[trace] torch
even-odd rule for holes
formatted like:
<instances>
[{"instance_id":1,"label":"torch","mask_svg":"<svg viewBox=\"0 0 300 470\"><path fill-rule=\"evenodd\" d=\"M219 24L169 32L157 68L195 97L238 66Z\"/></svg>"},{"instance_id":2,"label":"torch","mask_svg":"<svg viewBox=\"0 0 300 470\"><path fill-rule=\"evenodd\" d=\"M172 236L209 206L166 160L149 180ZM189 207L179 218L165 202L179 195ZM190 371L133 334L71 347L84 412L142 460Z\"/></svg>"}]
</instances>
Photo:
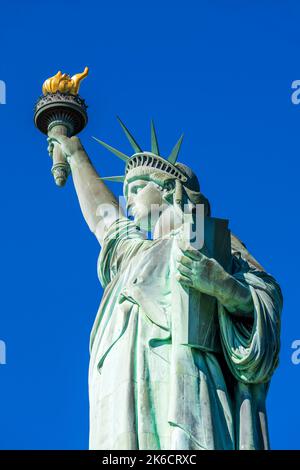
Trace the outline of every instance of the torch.
<instances>
[{"instance_id":1,"label":"torch","mask_svg":"<svg viewBox=\"0 0 300 470\"><path fill-rule=\"evenodd\" d=\"M80 81L88 75L88 66L84 71L71 77L67 74L60 71L54 76L45 81L42 88L43 95L38 100L35 106L34 121L37 128L49 137L53 137L61 135L71 137L79 133L86 125L88 120L85 101L78 95ZM51 171L54 177L55 183L59 186L64 186L70 171L70 167L65 158L58 143L54 143L53 152L53 165Z\"/></svg>"}]
</instances>

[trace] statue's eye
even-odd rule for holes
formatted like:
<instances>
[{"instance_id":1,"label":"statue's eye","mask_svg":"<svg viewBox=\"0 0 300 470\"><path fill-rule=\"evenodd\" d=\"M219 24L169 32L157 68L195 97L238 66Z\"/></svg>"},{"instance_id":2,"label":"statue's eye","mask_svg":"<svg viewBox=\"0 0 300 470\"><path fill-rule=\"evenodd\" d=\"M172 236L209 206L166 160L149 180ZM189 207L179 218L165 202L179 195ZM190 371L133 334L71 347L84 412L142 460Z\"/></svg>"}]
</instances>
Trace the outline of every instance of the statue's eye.
<instances>
[{"instance_id":1,"label":"statue's eye","mask_svg":"<svg viewBox=\"0 0 300 470\"><path fill-rule=\"evenodd\" d=\"M145 185L137 185L132 188L132 192L133 194L137 194L139 191L145 187Z\"/></svg>"}]
</instances>

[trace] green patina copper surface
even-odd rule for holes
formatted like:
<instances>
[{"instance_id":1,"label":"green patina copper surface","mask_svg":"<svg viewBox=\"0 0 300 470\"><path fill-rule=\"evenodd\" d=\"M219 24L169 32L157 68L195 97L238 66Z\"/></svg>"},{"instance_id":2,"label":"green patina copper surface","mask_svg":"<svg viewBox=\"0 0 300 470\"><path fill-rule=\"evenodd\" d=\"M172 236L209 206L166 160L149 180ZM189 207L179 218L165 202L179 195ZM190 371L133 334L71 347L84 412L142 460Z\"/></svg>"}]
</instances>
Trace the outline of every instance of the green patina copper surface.
<instances>
[{"instance_id":1,"label":"green patina copper surface","mask_svg":"<svg viewBox=\"0 0 300 470\"><path fill-rule=\"evenodd\" d=\"M78 139L59 136L55 138L69 162L75 187L84 217L102 247L98 262L98 274L104 293L91 334L89 380L90 412L90 449L269 449L266 409L266 397L272 375L278 363L282 301L281 291L275 279L263 269L248 251L243 243L228 230L227 221L211 217L209 202L201 192L197 178L189 168L176 162L181 140L176 145L165 167L155 155L159 150L155 128L151 126L152 153L143 152L122 122L122 127L138 155L129 158L115 149L107 147L127 162L133 160L128 172L117 181L124 181L124 193L135 220L130 220L118 206L118 202L96 171ZM189 216L196 223L194 210L198 204L203 204L205 246L198 248L194 246L183 225ZM160 207L149 221L149 212L152 205ZM152 238L146 238L142 229L151 230ZM185 204L190 209L189 215L184 214ZM179 177L173 175L174 164ZM172 223L166 229L168 217Z\"/></svg>"}]
</instances>

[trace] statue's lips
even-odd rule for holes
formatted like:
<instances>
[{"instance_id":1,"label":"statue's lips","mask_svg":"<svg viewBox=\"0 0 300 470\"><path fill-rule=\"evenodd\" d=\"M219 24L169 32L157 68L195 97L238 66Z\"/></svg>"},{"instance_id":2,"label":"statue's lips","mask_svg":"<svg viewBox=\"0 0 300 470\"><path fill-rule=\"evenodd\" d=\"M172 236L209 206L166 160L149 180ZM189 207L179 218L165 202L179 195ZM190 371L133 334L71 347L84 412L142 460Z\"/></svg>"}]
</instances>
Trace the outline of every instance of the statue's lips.
<instances>
[{"instance_id":1,"label":"statue's lips","mask_svg":"<svg viewBox=\"0 0 300 470\"><path fill-rule=\"evenodd\" d=\"M128 210L128 215L133 217L136 220L138 220L140 216L140 213L138 209L135 205L130 205L129 207L128 205L127 212Z\"/></svg>"}]
</instances>

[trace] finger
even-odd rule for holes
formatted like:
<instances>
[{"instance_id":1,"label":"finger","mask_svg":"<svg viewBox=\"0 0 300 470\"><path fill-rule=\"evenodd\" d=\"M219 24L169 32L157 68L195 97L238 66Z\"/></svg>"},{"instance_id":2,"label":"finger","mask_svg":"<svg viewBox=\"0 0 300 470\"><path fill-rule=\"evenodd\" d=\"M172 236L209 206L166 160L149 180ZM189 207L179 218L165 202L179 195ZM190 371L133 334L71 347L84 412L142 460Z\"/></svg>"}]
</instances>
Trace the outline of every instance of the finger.
<instances>
[{"instance_id":1,"label":"finger","mask_svg":"<svg viewBox=\"0 0 300 470\"><path fill-rule=\"evenodd\" d=\"M50 147L51 145L54 149L54 144L57 143L55 144L60 144L60 142L55 138L51 138L53 137L47 139L47 140L49 144Z\"/></svg>"},{"instance_id":2,"label":"finger","mask_svg":"<svg viewBox=\"0 0 300 470\"><path fill-rule=\"evenodd\" d=\"M178 281L182 284L189 286L192 286L192 281L186 276L180 273L176 273L175 278L176 276L177 281Z\"/></svg>"},{"instance_id":3,"label":"finger","mask_svg":"<svg viewBox=\"0 0 300 470\"><path fill-rule=\"evenodd\" d=\"M181 274L189 278L192 276L192 273L191 269L188 268L182 265L177 265L177 269L180 273Z\"/></svg>"},{"instance_id":4,"label":"finger","mask_svg":"<svg viewBox=\"0 0 300 470\"><path fill-rule=\"evenodd\" d=\"M52 156L53 152L53 148L54 146L50 144L50 146L49 144L47 150L50 156Z\"/></svg>"},{"instance_id":5,"label":"finger","mask_svg":"<svg viewBox=\"0 0 300 470\"><path fill-rule=\"evenodd\" d=\"M47 141L50 143L56 141L57 141L56 137L47 137Z\"/></svg>"},{"instance_id":6,"label":"finger","mask_svg":"<svg viewBox=\"0 0 300 470\"><path fill-rule=\"evenodd\" d=\"M65 136L61 135L52 135L54 136L49 136L47 140L49 141L47 142L55 142L61 144L63 143L66 138Z\"/></svg>"},{"instance_id":7,"label":"finger","mask_svg":"<svg viewBox=\"0 0 300 470\"><path fill-rule=\"evenodd\" d=\"M191 247L187 247L189 248L181 249L181 250L184 255L189 258L193 260L198 260L198 261L202 259L203 257L202 253L195 249Z\"/></svg>"},{"instance_id":8,"label":"finger","mask_svg":"<svg viewBox=\"0 0 300 470\"><path fill-rule=\"evenodd\" d=\"M191 269L192 269L193 261L190 257L188 257L183 254L179 254L177 257L177 262L178 262Z\"/></svg>"},{"instance_id":9,"label":"finger","mask_svg":"<svg viewBox=\"0 0 300 470\"><path fill-rule=\"evenodd\" d=\"M179 239L178 242L178 246L183 253L187 253L187 257L189 253L191 255L189 256L201 257L201 253L196 249L191 246L191 245L187 240L183 239Z\"/></svg>"}]
</instances>

